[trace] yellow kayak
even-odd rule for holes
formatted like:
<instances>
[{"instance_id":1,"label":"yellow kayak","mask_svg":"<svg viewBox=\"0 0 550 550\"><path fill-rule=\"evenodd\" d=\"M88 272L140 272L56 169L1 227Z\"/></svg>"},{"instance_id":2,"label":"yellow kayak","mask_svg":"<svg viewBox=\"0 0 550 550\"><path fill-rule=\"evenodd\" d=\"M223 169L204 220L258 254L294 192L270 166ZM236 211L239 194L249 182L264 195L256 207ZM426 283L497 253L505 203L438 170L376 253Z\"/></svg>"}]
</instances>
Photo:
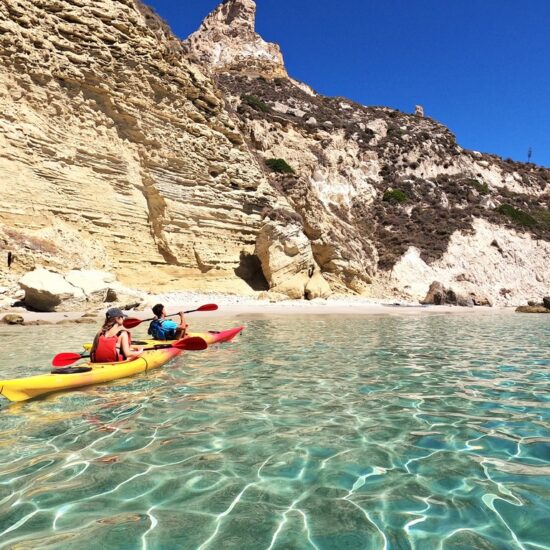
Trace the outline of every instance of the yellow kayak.
<instances>
[{"instance_id":1,"label":"yellow kayak","mask_svg":"<svg viewBox=\"0 0 550 550\"><path fill-rule=\"evenodd\" d=\"M0 380L0 394L12 401L24 401L44 394L87 386L111 381L141 373L161 366L182 353L182 349L171 347L146 351L138 358L111 363L81 363L77 366L87 370L87 372L63 373L51 373L10 380ZM219 342L229 341L242 331L244 327L239 327L225 331L205 333L193 333L186 336L198 336L204 339L209 344ZM174 342L160 342L152 340L146 340L145 345L169 344ZM90 345L85 345L89 350Z\"/></svg>"},{"instance_id":2,"label":"yellow kayak","mask_svg":"<svg viewBox=\"0 0 550 550\"><path fill-rule=\"evenodd\" d=\"M12 401L22 401L53 392L77 388L89 385L102 383L134 375L163 365L170 360L182 353L182 349L174 348L146 351L138 358L112 363L85 363L78 366L91 367L90 371L70 374L46 374L10 380L0 380L0 394Z\"/></svg>"}]
</instances>

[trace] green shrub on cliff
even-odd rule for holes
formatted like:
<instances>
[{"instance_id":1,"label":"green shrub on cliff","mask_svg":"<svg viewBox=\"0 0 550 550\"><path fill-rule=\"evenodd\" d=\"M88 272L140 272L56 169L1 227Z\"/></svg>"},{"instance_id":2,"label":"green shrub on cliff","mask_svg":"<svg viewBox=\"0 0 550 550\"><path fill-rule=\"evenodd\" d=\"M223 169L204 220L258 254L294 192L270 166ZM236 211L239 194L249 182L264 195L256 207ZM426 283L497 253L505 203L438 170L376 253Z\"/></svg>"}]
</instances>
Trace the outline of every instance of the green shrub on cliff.
<instances>
[{"instance_id":1,"label":"green shrub on cliff","mask_svg":"<svg viewBox=\"0 0 550 550\"><path fill-rule=\"evenodd\" d=\"M270 112L270 107L258 97L254 95L243 95L241 98L244 103L245 103L257 111L266 112Z\"/></svg>"},{"instance_id":2,"label":"green shrub on cliff","mask_svg":"<svg viewBox=\"0 0 550 550\"><path fill-rule=\"evenodd\" d=\"M477 190L480 194L481 195L488 195L490 191L489 187L488 187L487 183L484 182L482 183L475 179L469 179L465 182L470 185Z\"/></svg>"},{"instance_id":3,"label":"green shrub on cliff","mask_svg":"<svg viewBox=\"0 0 550 550\"><path fill-rule=\"evenodd\" d=\"M397 189L395 190L388 190L384 193L383 197L383 201L401 204L407 202L407 196L402 190Z\"/></svg>"},{"instance_id":4,"label":"green shrub on cliff","mask_svg":"<svg viewBox=\"0 0 550 550\"><path fill-rule=\"evenodd\" d=\"M267 166L273 171L279 173L289 174L293 174L294 170L284 159L278 158L270 158L265 161Z\"/></svg>"},{"instance_id":5,"label":"green shrub on cliff","mask_svg":"<svg viewBox=\"0 0 550 550\"><path fill-rule=\"evenodd\" d=\"M542 209L540 209L532 213L537 222L542 226L548 228L550 228L550 211Z\"/></svg>"},{"instance_id":6,"label":"green shrub on cliff","mask_svg":"<svg viewBox=\"0 0 550 550\"><path fill-rule=\"evenodd\" d=\"M496 211L506 216L516 223L523 226L528 227L532 227L537 225L537 221L529 214L508 204L502 204L496 208Z\"/></svg>"}]
</instances>

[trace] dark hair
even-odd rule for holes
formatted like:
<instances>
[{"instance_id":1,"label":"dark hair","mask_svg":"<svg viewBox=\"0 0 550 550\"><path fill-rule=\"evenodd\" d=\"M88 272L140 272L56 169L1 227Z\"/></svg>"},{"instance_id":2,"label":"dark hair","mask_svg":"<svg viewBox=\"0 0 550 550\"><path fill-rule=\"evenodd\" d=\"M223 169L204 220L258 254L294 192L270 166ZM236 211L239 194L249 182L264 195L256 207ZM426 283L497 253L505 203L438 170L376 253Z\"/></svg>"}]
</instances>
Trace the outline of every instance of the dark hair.
<instances>
[{"instance_id":1,"label":"dark hair","mask_svg":"<svg viewBox=\"0 0 550 550\"><path fill-rule=\"evenodd\" d=\"M163 304L159 304L161 303L157 304L151 309L156 317L160 318L162 315L162 313L164 308Z\"/></svg>"}]
</instances>

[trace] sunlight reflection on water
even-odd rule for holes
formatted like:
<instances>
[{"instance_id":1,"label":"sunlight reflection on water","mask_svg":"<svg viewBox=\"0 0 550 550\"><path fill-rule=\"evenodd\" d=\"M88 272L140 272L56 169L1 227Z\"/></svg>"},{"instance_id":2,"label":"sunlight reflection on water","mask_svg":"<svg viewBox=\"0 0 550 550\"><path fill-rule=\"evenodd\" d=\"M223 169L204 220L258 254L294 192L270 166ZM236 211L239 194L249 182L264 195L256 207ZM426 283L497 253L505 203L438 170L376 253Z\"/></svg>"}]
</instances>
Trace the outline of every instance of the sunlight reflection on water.
<instances>
[{"instance_id":1,"label":"sunlight reflection on water","mask_svg":"<svg viewBox=\"0 0 550 550\"><path fill-rule=\"evenodd\" d=\"M1 403L0 418L0 548L216 548L418 548L444 548L547 548L550 480L549 393L550 365L549 320L542 316L425 316L348 318L329 317L254 319L235 343L183 355L164 368L140 376L20 404ZM89 340L94 328L81 326L61 331L56 327L0 328L0 379L33 374L59 351L79 351L70 342ZM223 328L241 323L225 319Z\"/></svg>"}]
</instances>

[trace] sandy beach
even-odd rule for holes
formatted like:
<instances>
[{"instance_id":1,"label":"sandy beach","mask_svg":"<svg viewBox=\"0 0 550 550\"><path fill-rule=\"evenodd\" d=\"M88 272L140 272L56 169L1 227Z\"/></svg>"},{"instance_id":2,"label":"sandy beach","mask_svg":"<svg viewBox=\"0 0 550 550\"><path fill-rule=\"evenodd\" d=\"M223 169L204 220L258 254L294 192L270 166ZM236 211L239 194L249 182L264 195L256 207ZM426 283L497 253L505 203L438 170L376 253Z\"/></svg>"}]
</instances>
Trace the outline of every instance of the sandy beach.
<instances>
[{"instance_id":1,"label":"sandy beach","mask_svg":"<svg viewBox=\"0 0 550 550\"><path fill-rule=\"evenodd\" d=\"M157 302L165 303L168 314L195 309L203 304L214 303L220 307L217 311L208 312L209 317L237 316L241 317L298 316L325 315L348 316L377 315L391 315L476 314L506 314L515 312L513 307L474 307L422 305L415 303L377 300L349 297L338 297L308 301L304 300L292 300L275 302L255 299L253 297L214 293L177 292L149 296L143 308L138 310L128 310L129 315L142 319L152 317L150 307ZM77 321L84 318L93 321L102 317L103 311L98 311L96 315L82 311L78 312L33 312L20 308L12 308L2 313L2 317L9 313L20 314L26 323L35 322L53 323Z\"/></svg>"}]
</instances>

